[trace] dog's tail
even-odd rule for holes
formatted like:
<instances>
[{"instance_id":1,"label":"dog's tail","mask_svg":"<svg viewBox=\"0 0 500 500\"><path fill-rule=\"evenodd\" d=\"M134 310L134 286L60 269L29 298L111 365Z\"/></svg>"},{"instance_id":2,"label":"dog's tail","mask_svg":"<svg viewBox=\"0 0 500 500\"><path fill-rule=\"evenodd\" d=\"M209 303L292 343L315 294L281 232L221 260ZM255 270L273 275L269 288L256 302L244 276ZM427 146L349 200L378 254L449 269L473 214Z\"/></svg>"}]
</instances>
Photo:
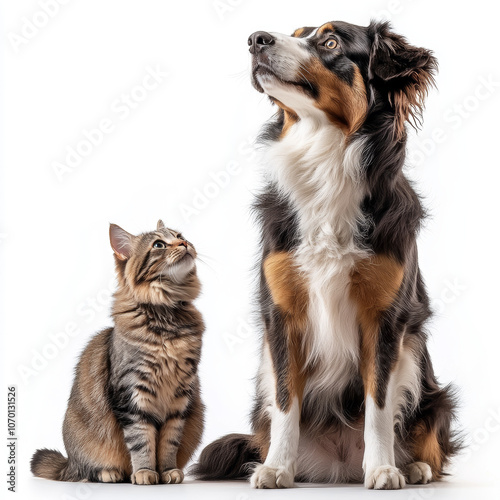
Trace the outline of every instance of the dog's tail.
<instances>
[{"instance_id":1,"label":"dog's tail","mask_svg":"<svg viewBox=\"0 0 500 500\"><path fill-rule=\"evenodd\" d=\"M64 480L64 473L66 470L68 463L68 459L59 452L55 450L43 449L39 449L34 454L31 460L31 472L37 477L48 479L61 481Z\"/></svg>"},{"instance_id":2,"label":"dog's tail","mask_svg":"<svg viewBox=\"0 0 500 500\"><path fill-rule=\"evenodd\" d=\"M224 480L244 478L250 474L250 465L261 462L260 454L258 449L253 443L253 436L242 434L230 434L215 441L207 446L202 452L198 462L190 468L190 473L194 475L196 479L207 480Z\"/></svg>"}]
</instances>

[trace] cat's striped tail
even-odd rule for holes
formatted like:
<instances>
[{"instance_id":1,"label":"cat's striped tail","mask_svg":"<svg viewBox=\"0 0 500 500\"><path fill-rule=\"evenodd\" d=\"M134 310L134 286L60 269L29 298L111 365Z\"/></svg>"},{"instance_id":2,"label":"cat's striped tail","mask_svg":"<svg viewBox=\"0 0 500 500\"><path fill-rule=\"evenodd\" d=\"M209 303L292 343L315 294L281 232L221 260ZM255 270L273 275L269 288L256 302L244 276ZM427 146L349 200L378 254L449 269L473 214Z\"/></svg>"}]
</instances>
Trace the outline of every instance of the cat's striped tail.
<instances>
[{"instance_id":1,"label":"cat's striped tail","mask_svg":"<svg viewBox=\"0 0 500 500\"><path fill-rule=\"evenodd\" d=\"M251 473L250 467L261 461L259 452L252 442L254 436L242 434L230 434L217 440L205 447L201 454L197 463L190 468L190 473L194 475L196 479L205 480L223 480L236 479L248 477Z\"/></svg>"},{"instance_id":2,"label":"cat's striped tail","mask_svg":"<svg viewBox=\"0 0 500 500\"><path fill-rule=\"evenodd\" d=\"M39 449L34 454L31 460L31 472L37 477L54 480L62 481L64 477L64 473L68 463L68 459L59 452L55 450L43 449Z\"/></svg>"}]
</instances>

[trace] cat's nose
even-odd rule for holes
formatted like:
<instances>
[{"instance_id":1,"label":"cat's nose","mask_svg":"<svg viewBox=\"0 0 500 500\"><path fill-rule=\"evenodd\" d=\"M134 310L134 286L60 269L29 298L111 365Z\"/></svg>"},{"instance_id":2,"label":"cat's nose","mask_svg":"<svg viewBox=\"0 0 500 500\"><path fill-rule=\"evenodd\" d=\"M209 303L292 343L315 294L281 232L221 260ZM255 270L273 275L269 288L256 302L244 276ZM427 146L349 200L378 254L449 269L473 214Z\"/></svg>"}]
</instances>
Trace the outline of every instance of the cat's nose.
<instances>
[{"instance_id":1,"label":"cat's nose","mask_svg":"<svg viewBox=\"0 0 500 500\"><path fill-rule=\"evenodd\" d=\"M188 247L188 243L187 242L183 240L179 240L179 243L178 241L177 246L181 246L181 245L185 247L186 248Z\"/></svg>"}]
</instances>

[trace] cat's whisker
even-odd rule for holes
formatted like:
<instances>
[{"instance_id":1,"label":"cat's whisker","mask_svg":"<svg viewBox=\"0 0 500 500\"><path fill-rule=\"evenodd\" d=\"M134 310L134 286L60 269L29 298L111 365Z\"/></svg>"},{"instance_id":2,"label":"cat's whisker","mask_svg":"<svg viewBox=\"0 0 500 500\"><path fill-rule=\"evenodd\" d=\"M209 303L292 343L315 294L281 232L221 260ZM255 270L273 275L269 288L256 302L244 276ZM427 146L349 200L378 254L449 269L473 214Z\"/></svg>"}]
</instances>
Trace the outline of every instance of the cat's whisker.
<instances>
[{"instance_id":1,"label":"cat's whisker","mask_svg":"<svg viewBox=\"0 0 500 500\"><path fill-rule=\"evenodd\" d=\"M211 265L206 262L201 258L198 255L197 260L198 261L206 266L215 273L217 272Z\"/></svg>"},{"instance_id":2,"label":"cat's whisker","mask_svg":"<svg viewBox=\"0 0 500 500\"><path fill-rule=\"evenodd\" d=\"M70 482L118 482L129 481L135 484L179 483L185 478L182 470L194 452L203 432L203 405L200 394L198 370L204 326L202 316L192 303L200 291L200 283L191 263L179 258L186 253L180 246L171 245L178 234L170 230L152 232L134 236L113 223L110 227L110 240L117 264L118 286L113 296L112 316L115 326L103 330L92 338L81 356L72 389L63 430L63 437L68 457L49 449L37 450L30 464L34 476ZM164 227L160 220L157 227ZM172 426L172 420L180 421ZM190 339L187 344L182 337Z\"/></svg>"},{"instance_id":3,"label":"cat's whisker","mask_svg":"<svg viewBox=\"0 0 500 500\"><path fill-rule=\"evenodd\" d=\"M219 264L219 261L216 259L207 254L202 253L198 252L197 254L197 258L199 258L201 257L207 260L209 260L215 263Z\"/></svg>"}]
</instances>

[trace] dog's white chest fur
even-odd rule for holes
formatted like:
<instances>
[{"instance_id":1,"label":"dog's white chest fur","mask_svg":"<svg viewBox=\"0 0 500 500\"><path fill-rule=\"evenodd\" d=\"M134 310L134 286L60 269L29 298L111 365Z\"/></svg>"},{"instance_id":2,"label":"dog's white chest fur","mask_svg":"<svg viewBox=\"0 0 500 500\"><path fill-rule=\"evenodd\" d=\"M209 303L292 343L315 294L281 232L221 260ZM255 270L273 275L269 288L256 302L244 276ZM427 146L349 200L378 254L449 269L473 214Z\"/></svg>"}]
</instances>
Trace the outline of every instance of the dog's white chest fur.
<instances>
[{"instance_id":1,"label":"dog's white chest fur","mask_svg":"<svg viewBox=\"0 0 500 500\"><path fill-rule=\"evenodd\" d=\"M357 370L359 351L359 338L355 307L349 297L350 273L356 261L367 256L367 252L356 246L355 237L362 219L360 205L364 193L360 181L360 159L363 143L357 140L345 146L345 137L340 130L325 121L303 119L289 129L287 135L269 149L267 156L272 178L287 195L297 209L301 243L296 252L296 260L309 284L309 331L306 336L309 342L309 364L315 366L314 375L308 381L306 393L313 392L320 396L323 391L339 393L352 378L353 370Z\"/></svg>"}]
</instances>

